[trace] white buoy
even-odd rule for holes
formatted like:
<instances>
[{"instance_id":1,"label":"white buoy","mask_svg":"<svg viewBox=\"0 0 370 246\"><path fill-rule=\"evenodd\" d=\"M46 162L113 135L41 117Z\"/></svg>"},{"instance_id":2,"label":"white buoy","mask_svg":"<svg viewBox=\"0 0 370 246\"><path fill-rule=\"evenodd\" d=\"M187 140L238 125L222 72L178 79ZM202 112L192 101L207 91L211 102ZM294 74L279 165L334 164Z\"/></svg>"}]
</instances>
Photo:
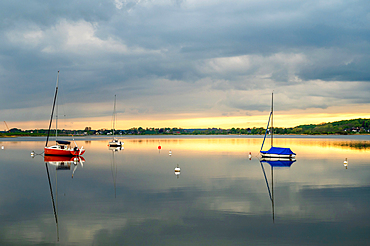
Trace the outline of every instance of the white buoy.
<instances>
[{"instance_id":1,"label":"white buoy","mask_svg":"<svg viewBox=\"0 0 370 246\"><path fill-rule=\"evenodd\" d=\"M1 149L4 149L4 146L2 146Z\"/></svg>"},{"instance_id":2,"label":"white buoy","mask_svg":"<svg viewBox=\"0 0 370 246\"><path fill-rule=\"evenodd\" d=\"M348 163L347 158L345 158L344 162L344 166L347 170L348 167Z\"/></svg>"},{"instance_id":3,"label":"white buoy","mask_svg":"<svg viewBox=\"0 0 370 246\"><path fill-rule=\"evenodd\" d=\"M250 151L249 154L249 160L251 160L252 156Z\"/></svg>"},{"instance_id":4,"label":"white buoy","mask_svg":"<svg viewBox=\"0 0 370 246\"><path fill-rule=\"evenodd\" d=\"M169 154L170 157L172 155L172 151L170 149Z\"/></svg>"},{"instance_id":5,"label":"white buoy","mask_svg":"<svg viewBox=\"0 0 370 246\"><path fill-rule=\"evenodd\" d=\"M180 170L181 172L179 165L177 165L177 166L174 171L174 172L177 177L178 178L180 174Z\"/></svg>"},{"instance_id":6,"label":"white buoy","mask_svg":"<svg viewBox=\"0 0 370 246\"><path fill-rule=\"evenodd\" d=\"M178 164L176 168L175 167L175 172L180 172L181 170Z\"/></svg>"},{"instance_id":7,"label":"white buoy","mask_svg":"<svg viewBox=\"0 0 370 246\"><path fill-rule=\"evenodd\" d=\"M31 157L34 157L35 156L35 152L33 150L31 153Z\"/></svg>"}]
</instances>

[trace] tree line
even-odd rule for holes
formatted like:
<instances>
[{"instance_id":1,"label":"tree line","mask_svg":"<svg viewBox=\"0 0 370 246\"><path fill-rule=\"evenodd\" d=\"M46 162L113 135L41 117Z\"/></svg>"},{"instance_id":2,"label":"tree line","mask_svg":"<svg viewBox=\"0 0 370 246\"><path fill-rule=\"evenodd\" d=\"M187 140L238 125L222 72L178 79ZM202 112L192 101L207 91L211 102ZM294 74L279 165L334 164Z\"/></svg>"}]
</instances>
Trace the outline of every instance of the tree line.
<instances>
[{"instance_id":1,"label":"tree line","mask_svg":"<svg viewBox=\"0 0 370 246\"><path fill-rule=\"evenodd\" d=\"M337 134L345 135L352 134L370 134L370 119L366 119L358 118L360 119L345 120L333 122L318 124L301 125L290 128L275 127L273 130L274 134L301 134L314 135ZM253 135L258 135L265 134L266 128L261 127L245 128L234 128L228 129L216 128L198 129L168 128L152 128L135 127L125 130L116 130L114 134L121 135L226 135L230 134ZM87 127L83 130L58 130L58 135L111 135L113 130L109 129L91 130L91 127ZM8 131L0 132L0 136L4 137L9 136L43 136L47 135L47 129L26 130L24 131L17 128L13 128ZM55 130L51 130L50 135L55 135ZM272 129L268 129L269 134Z\"/></svg>"}]
</instances>

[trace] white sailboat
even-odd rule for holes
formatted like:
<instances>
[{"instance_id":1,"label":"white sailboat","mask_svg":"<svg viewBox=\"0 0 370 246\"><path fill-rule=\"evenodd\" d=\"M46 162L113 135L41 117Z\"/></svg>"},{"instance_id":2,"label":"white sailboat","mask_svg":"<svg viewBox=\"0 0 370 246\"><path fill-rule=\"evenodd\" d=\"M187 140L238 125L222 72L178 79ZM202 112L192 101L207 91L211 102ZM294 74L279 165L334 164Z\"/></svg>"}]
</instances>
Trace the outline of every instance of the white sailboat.
<instances>
[{"instance_id":1,"label":"white sailboat","mask_svg":"<svg viewBox=\"0 0 370 246\"><path fill-rule=\"evenodd\" d=\"M116 115L116 94L115 97L114 103L113 120L113 137L112 141L109 142L108 146L111 147L121 147L124 143L119 140L115 137L115 131Z\"/></svg>"}]
</instances>

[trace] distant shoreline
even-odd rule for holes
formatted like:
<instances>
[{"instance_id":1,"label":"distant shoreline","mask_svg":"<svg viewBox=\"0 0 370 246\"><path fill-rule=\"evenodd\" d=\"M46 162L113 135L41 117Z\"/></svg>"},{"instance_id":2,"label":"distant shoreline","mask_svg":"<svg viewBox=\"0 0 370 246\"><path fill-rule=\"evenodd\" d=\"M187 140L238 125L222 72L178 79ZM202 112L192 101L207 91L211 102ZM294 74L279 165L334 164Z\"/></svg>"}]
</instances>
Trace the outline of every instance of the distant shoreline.
<instances>
[{"instance_id":1,"label":"distant shoreline","mask_svg":"<svg viewBox=\"0 0 370 246\"><path fill-rule=\"evenodd\" d=\"M103 135L111 136L114 132L117 135L156 135L160 136L165 135L263 135L272 131L274 135L351 135L362 134L366 135L370 134L370 119L365 119L359 118L357 119L347 120L318 124L300 125L295 127L287 128L275 127L272 129L267 129L263 127L241 128L237 128L233 127L229 129L215 128L198 128L188 129L173 127L175 128L164 127L166 128L152 128L134 127L126 130L102 129L94 130L90 127L87 127L83 130L70 130L62 129L58 130L58 136L68 136ZM47 136L48 132L48 129L21 130L17 128L13 128L6 131L0 132L0 137L34 136ZM56 135L55 129L50 129L50 136Z\"/></svg>"},{"instance_id":2,"label":"distant shoreline","mask_svg":"<svg viewBox=\"0 0 370 246\"><path fill-rule=\"evenodd\" d=\"M173 137L196 136L203 136L201 137L210 136L264 136L264 134L123 134L121 135L116 135L117 138L121 137L125 138L130 137L143 137L147 136L154 137L152 136L165 137ZM349 134L274 134L274 136L370 136L370 133L351 133ZM6 138L29 137L47 137L47 134L43 135L44 134L20 134L6 135L0 134L0 138ZM61 134L57 137L73 137L77 138L86 137L90 137L111 138L113 135L79 135L65 134ZM53 135L49 137L51 138L56 137ZM268 138L271 135L267 135Z\"/></svg>"}]
</instances>

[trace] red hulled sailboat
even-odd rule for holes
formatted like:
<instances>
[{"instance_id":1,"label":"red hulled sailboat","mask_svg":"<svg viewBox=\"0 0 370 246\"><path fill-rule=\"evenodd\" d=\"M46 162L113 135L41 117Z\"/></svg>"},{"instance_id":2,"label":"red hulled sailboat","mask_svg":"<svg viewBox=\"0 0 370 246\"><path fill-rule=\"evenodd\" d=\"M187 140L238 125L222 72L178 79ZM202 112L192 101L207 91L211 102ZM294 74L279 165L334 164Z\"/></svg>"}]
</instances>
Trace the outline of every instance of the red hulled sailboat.
<instances>
[{"instance_id":1,"label":"red hulled sailboat","mask_svg":"<svg viewBox=\"0 0 370 246\"><path fill-rule=\"evenodd\" d=\"M54 98L51 115L46 143L44 149L44 155L63 156L78 156L84 154L85 151L82 146L80 150L76 143L75 141L75 147L73 147L69 141L67 141L57 140L57 117L56 120L56 144L52 146L48 146L48 142L50 133L54 111L57 99L58 88L59 80L59 70L58 73L56 87Z\"/></svg>"}]
</instances>

